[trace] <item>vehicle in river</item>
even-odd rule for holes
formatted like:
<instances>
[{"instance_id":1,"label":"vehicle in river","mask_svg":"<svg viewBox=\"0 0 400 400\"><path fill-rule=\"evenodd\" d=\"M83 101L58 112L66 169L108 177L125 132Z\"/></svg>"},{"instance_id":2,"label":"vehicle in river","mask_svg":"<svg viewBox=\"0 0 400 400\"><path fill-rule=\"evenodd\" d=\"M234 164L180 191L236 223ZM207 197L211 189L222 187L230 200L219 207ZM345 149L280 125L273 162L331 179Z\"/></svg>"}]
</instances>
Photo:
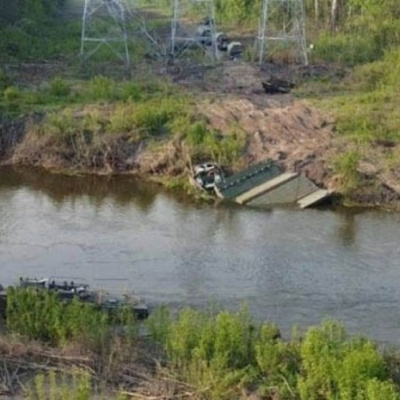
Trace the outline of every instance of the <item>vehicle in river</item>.
<instances>
[{"instance_id":1,"label":"vehicle in river","mask_svg":"<svg viewBox=\"0 0 400 400\"><path fill-rule=\"evenodd\" d=\"M122 295L115 295L103 289L91 290L88 283L62 280L55 278L20 278L17 287L24 288L33 288L39 290L49 290L57 293L61 301L71 301L75 299L96 305L101 309L108 312L124 307L129 307L138 319L146 319L149 315L148 306L138 297L132 293L126 293ZM0 285L0 314L5 315L7 299L7 290Z\"/></svg>"},{"instance_id":2,"label":"vehicle in river","mask_svg":"<svg viewBox=\"0 0 400 400\"><path fill-rule=\"evenodd\" d=\"M192 173L189 177L190 183L198 189L214 192L215 186L223 180L223 174L221 168L215 163L209 162L194 166Z\"/></svg>"},{"instance_id":3,"label":"vehicle in river","mask_svg":"<svg viewBox=\"0 0 400 400\"><path fill-rule=\"evenodd\" d=\"M218 197L229 201L233 201L239 204L259 207L283 204L294 205L300 208L306 208L317 204L328 199L331 194L328 190L322 189L304 175L294 172L286 172L275 162L271 160L264 161L266 162L256 164L240 172L228 177L224 176L220 167L216 164L211 162L204 164L196 165L190 178L191 183L196 187L213 193Z\"/></svg>"}]
</instances>

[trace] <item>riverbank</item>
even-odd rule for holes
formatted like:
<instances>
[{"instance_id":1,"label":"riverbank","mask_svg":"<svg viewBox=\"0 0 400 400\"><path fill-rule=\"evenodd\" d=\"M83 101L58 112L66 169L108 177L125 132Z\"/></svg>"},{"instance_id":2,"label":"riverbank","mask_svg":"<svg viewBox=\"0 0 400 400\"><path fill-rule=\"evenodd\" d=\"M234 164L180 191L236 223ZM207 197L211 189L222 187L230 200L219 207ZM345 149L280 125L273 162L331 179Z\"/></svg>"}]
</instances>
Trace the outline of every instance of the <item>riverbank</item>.
<instances>
[{"instance_id":1,"label":"riverbank","mask_svg":"<svg viewBox=\"0 0 400 400\"><path fill-rule=\"evenodd\" d=\"M124 321L124 327L110 326L97 310L81 304L63 305L64 311L61 315L57 310L51 316L39 306L44 299L30 295L30 301L37 305L17 314L17 301L7 313L8 331L0 333L0 379L2 394L16 398L23 395L29 399L64 399L77 398L84 400L95 398L137 399L159 399L248 400L252 399L283 400L300 400L341 398L369 400L398 400L400 396L400 383L398 375L399 354L395 349L382 350L370 340L349 335L343 326L336 322L329 321L301 332L294 328L290 338L282 338L278 327L272 323L255 323L244 306L236 312L227 312L215 306L204 311L184 309L174 316L164 306L156 310L144 327L132 319ZM20 301L27 296L19 296Z\"/></svg>"},{"instance_id":2,"label":"riverbank","mask_svg":"<svg viewBox=\"0 0 400 400\"><path fill-rule=\"evenodd\" d=\"M279 74L284 78L297 81L297 87L292 94L267 95L262 91L261 82L272 75L272 69L261 71L250 63L242 62L219 66L205 74L202 88L194 81L185 79L175 82L152 75L132 80L116 79L98 76L89 80L73 81L56 76L32 88L19 89L6 87L2 99L3 121L0 130L1 162L6 165L40 167L54 173L81 174L132 174L159 182L170 188L191 192L187 177L193 164L211 160L218 163L229 173L236 172L258 162L271 159L281 165L283 169L303 173L319 185L332 191L337 201L348 204L399 209L400 187L397 160L398 145L395 139L379 139L371 134L364 139L355 135L353 127L350 123L351 116L340 115L340 107L349 107L348 101L341 104L335 91L347 82L356 97L358 92L351 82L359 79L357 74L333 69L284 67L274 68L274 75ZM327 75L336 80L336 85L322 83ZM308 79L309 74L318 77L320 83Z\"/></svg>"}]
</instances>

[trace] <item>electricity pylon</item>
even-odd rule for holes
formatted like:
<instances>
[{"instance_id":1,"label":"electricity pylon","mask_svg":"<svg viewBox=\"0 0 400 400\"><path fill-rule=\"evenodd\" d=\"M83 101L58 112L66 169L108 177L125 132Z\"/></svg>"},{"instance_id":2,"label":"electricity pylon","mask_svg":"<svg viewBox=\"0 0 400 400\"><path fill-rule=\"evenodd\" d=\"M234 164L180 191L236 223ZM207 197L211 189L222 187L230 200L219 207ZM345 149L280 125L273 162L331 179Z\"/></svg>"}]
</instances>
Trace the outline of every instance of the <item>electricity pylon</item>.
<instances>
[{"instance_id":1,"label":"electricity pylon","mask_svg":"<svg viewBox=\"0 0 400 400\"><path fill-rule=\"evenodd\" d=\"M215 18L214 0L173 0L173 8L171 26L170 54L173 59L180 58L190 49L200 48L205 55L209 55L214 61L217 57L216 31ZM194 15L201 15L203 21L199 24L189 22Z\"/></svg>"},{"instance_id":2,"label":"electricity pylon","mask_svg":"<svg viewBox=\"0 0 400 400\"><path fill-rule=\"evenodd\" d=\"M260 65L263 64L266 58L273 58L274 54L276 55L278 51L286 51L291 50L297 59L307 66L308 60L305 30L305 17L303 0L263 0L261 16L257 40L259 61Z\"/></svg>"},{"instance_id":3,"label":"electricity pylon","mask_svg":"<svg viewBox=\"0 0 400 400\"><path fill-rule=\"evenodd\" d=\"M128 39L126 23L127 6L124 0L85 0L82 25L81 46L80 54L83 61L88 59L104 45L108 47L128 66L130 65L130 58L128 46ZM118 47L118 43L123 45Z\"/></svg>"}]
</instances>

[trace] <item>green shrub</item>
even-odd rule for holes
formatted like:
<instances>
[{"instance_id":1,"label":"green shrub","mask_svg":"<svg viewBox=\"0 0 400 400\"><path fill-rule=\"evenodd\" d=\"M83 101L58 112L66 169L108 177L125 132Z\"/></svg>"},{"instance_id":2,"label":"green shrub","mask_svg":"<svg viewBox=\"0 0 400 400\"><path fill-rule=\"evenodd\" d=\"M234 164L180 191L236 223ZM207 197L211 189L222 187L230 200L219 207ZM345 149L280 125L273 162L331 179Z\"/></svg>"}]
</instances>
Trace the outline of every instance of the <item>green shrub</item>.
<instances>
[{"instance_id":1,"label":"green shrub","mask_svg":"<svg viewBox=\"0 0 400 400\"><path fill-rule=\"evenodd\" d=\"M121 105L116 107L111 116L107 128L108 131L115 134L130 133L137 131L135 113L135 107L131 105Z\"/></svg>"},{"instance_id":2,"label":"green shrub","mask_svg":"<svg viewBox=\"0 0 400 400\"><path fill-rule=\"evenodd\" d=\"M136 127L140 129L144 133L152 136L169 133L169 128L168 124L176 117L184 113L184 109L177 99L171 98L165 98L161 99L155 99L144 103L140 103L136 105L133 118Z\"/></svg>"},{"instance_id":3,"label":"green shrub","mask_svg":"<svg viewBox=\"0 0 400 400\"><path fill-rule=\"evenodd\" d=\"M383 48L379 46L366 35L364 36L360 36L352 34L342 34L333 35L326 33L320 36L315 42L313 50L310 55L313 61L336 63L348 65L356 65L374 61L383 56Z\"/></svg>"},{"instance_id":4,"label":"green shrub","mask_svg":"<svg viewBox=\"0 0 400 400\"><path fill-rule=\"evenodd\" d=\"M204 122L197 122L187 128L184 134L184 140L189 146L191 150L191 155L194 160L201 160L205 158L209 158L217 162L222 165L226 164L227 165L231 164L238 159L245 144L245 137L239 133L235 132L231 134L222 135L217 131L211 130L206 126Z\"/></svg>"},{"instance_id":5,"label":"green shrub","mask_svg":"<svg viewBox=\"0 0 400 400\"><path fill-rule=\"evenodd\" d=\"M77 369L61 373L57 373L52 370L46 374L41 373L36 375L31 386L28 390L27 395L28 400L89 400L93 398L92 391L92 378L86 371Z\"/></svg>"},{"instance_id":6,"label":"green shrub","mask_svg":"<svg viewBox=\"0 0 400 400\"><path fill-rule=\"evenodd\" d=\"M216 314L212 311L202 312L189 309L185 309L180 312L177 320L173 321L163 312L151 322L152 330L164 344L168 358L178 373L186 380L211 399L234 399L240 386L253 379L254 352L253 343L256 331L247 309L242 309L238 313L220 312Z\"/></svg>"},{"instance_id":7,"label":"green shrub","mask_svg":"<svg viewBox=\"0 0 400 400\"><path fill-rule=\"evenodd\" d=\"M390 91L395 90L400 83L400 51L397 49L393 49L385 52L383 59L357 67L354 74L354 80L361 83L365 89L369 91L386 89Z\"/></svg>"},{"instance_id":8,"label":"green shrub","mask_svg":"<svg viewBox=\"0 0 400 400\"><path fill-rule=\"evenodd\" d=\"M135 102L140 101L143 97L143 91L142 87L138 84L134 82L126 82L122 87L122 99Z\"/></svg>"},{"instance_id":9,"label":"green shrub","mask_svg":"<svg viewBox=\"0 0 400 400\"><path fill-rule=\"evenodd\" d=\"M14 86L9 86L3 91L3 95L4 99L8 102L12 102L16 100L20 97L21 94L19 90Z\"/></svg>"},{"instance_id":10,"label":"green shrub","mask_svg":"<svg viewBox=\"0 0 400 400\"><path fill-rule=\"evenodd\" d=\"M96 76L89 82L88 89L88 93L91 100L96 101L110 101L118 99L118 94L116 82L112 79L101 75L100 76Z\"/></svg>"},{"instance_id":11,"label":"green shrub","mask_svg":"<svg viewBox=\"0 0 400 400\"><path fill-rule=\"evenodd\" d=\"M65 109L60 112L55 112L48 114L46 118L42 129L45 134L50 136L54 136L57 138L68 138L81 131L80 123L74 115L73 111L70 109Z\"/></svg>"},{"instance_id":12,"label":"green shrub","mask_svg":"<svg viewBox=\"0 0 400 400\"><path fill-rule=\"evenodd\" d=\"M155 341L156 342L165 345L168 337L170 327L172 322L170 313L169 309L165 306L161 306L154 311L150 316L146 324L148 328L150 334Z\"/></svg>"},{"instance_id":13,"label":"green shrub","mask_svg":"<svg viewBox=\"0 0 400 400\"><path fill-rule=\"evenodd\" d=\"M50 83L49 92L52 96L59 97L67 97L70 93L70 88L68 84L61 78L59 77L55 77Z\"/></svg>"},{"instance_id":14,"label":"green shrub","mask_svg":"<svg viewBox=\"0 0 400 400\"><path fill-rule=\"evenodd\" d=\"M290 388L296 388L297 376L299 374L301 361L300 356L300 348L298 342L294 341L290 342L286 342L282 340L278 329L275 325L267 324L263 324L260 329L259 336L255 342L255 355L258 367L268 386L273 385L279 387L280 395L284 397L291 394Z\"/></svg>"},{"instance_id":15,"label":"green shrub","mask_svg":"<svg viewBox=\"0 0 400 400\"><path fill-rule=\"evenodd\" d=\"M21 99L22 95L19 89L13 86L8 86L3 92L3 104L6 112L7 112L11 115L16 114L21 111L22 102Z\"/></svg>"},{"instance_id":16,"label":"green shrub","mask_svg":"<svg viewBox=\"0 0 400 400\"><path fill-rule=\"evenodd\" d=\"M298 389L301 400L329 400L333 399L352 400L362 400L373 399L379 387L384 390L389 399L398 399L398 391L390 380L383 357L377 350L376 346L369 341L362 339L349 338L345 331L344 327L334 322L327 322L320 327L309 329L301 347L302 367L303 371L298 380ZM379 397L383 400L387 397Z\"/></svg>"},{"instance_id":17,"label":"green shrub","mask_svg":"<svg viewBox=\"0 0 400 400\"><path fill-rule=\"evenodd\" d=\"M6 313L8 329L12 332L18 333L31 339L40 340L54 344L58 344L72 338L77 338L86 339L91 343L97 345L106 335L109 323L108 316L90 304L86 304L76 300L66 304L60 301L60 300L55 292L37 290L28 288L23 289L9 288L7 295L7 309Z\"/></svg>"},{"instance_id":18,"label":"green shrub","mask_svg":"<svg viewBox=\"0 0 400 400\"><path fill-rule=\"evenodd\" d=\"M349 151L337 157L334 162L334 169L337 174L339 174L341 187L345 193L353 190L358 188L361 182L361 178L360 174L357 169L360 159L360 154L355 151Z\"/></svg>"}]
</instances>

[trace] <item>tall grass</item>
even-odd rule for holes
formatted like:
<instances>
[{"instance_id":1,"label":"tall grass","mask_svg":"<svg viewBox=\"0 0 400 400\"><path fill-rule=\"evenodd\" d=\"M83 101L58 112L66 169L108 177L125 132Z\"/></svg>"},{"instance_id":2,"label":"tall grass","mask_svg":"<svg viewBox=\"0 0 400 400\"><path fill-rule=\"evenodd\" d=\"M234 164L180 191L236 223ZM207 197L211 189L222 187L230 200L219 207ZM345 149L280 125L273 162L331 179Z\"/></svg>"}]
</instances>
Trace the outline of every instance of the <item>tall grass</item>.
<instances>
[{"instance_id":1,"label":"tall grass","mask_svg":"<svg viewBox=\"0 0 400 400\"><path fill-rule=\"evenodd\" d=\"M30 339L39 340L55 345L78 339L94 349L99 348L104 345L113 323L126 325L134 332L135 323L132 310L122 308L114 314L108 314L92 304L82 302L76 299L68 303L61 301L56 292L45 291L28 288L9 288L7 294L7 304L6 315L7 327L9 331L22 335Z\"/></svg>"},{"instance_id":2,"label":"tall grass","mask_svg":"<svg viewBox=\"0 0 400 400\"><path fill-rule=\"evenodd\" d=\"M350 151L342 154L336 157L334 161L334 171L339 175L340 179L341 190L345 195L354 191L360 186L362 182L361 175L358 171L358 167L361 157L359 152L355 151Z\"/></svg>"},{"instance_id":3,"label":"tall grass","mask_svg":"<svg viewBox=\"0 0 400 400\"><path fill-rule=\"evenodd\" d=\"M389 358L372 342L364 338L349 335L341 324L329 320L318 326L309 328L302 337L297 334L290 339L283 339L278 328L274 324L254 322L246 306L234 313L213 308L203 311L183 309L174 318L165 306L152 314L147 323L148 348L159 346L161 351L153 353L168 371L168 375L175 382L184 382L193 398L205 400L236 400L254 397L272 400L400 400L400 389L397 374L398 356L392 353ZM100 311L79 303L65 304L53 294L31 290L10 290L7 316L9 329L31 338L44 340L54 346L75 340L89 344L88 337L101 336L108 338L102 348L97 346L98 364L103 365L100 377L111 380L123 370L126 361L132 367L132 356L138 343L136 326L131 314L118 314L106 317ZM65 370L64 374L54 373L50 369L48 373L38 375L31 386L28 395L28 399L49 400L73 398L85 400L91 398L96 390L92 376L83 370ZM121 323L132 328L132 332L125 331L126 339L115 341L110 333L110 324Z\"/></svg>"},{"instance_id":4,"label":"tall grass","mask_svg":"<svg viewBox=\"0 0 400 400\"><path fill-rule=\"evenodd\" d=\"M393 382L389 374L389 364L373 343L365 339L349 336L342 325L329 321L320 326L309 329L302 340L298 335L289 340L283 340L277 327L270 324L256 324L245 308L235 313L227 312L197 311L190 309L182 310L175 320L163 310L149 319L149 329L153 336L163 347L171 366L179 378L194 386L203 399L241 399L244 393L256 393L266 399L293 400L331 400L335 399L352 400L394 400L400 398L399 385Z\"/></svg>"}]
</instances>

